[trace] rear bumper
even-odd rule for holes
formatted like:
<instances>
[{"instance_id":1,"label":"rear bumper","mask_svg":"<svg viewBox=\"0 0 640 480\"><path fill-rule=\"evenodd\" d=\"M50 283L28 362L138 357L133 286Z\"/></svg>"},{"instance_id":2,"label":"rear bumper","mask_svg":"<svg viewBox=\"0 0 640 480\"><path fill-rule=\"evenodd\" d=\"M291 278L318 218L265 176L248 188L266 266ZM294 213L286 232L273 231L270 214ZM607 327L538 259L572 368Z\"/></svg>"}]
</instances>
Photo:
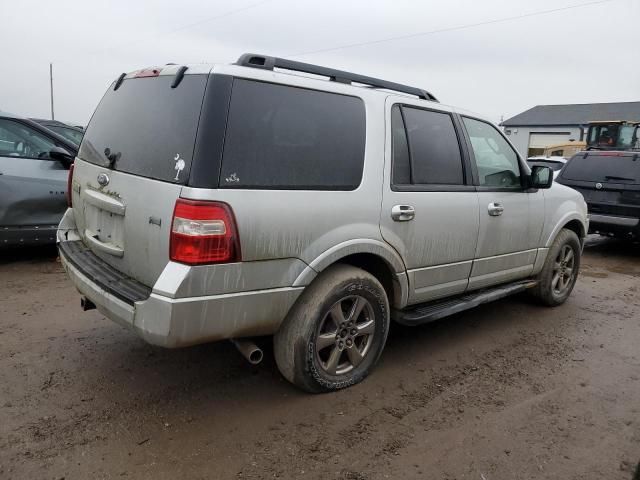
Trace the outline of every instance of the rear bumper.
<instances>
[{"instance_id":1,"label":"rear bumper","mask_svg":"<svg viewBox=\"0 0 640 480\"><path fill-rule=\"evenodd\" d=\"M61 262L69 277L79 292L93 302L98 310L108 318L134 331L149 343L169 348L173 348L226 339L273 334L277 331L284 318L304 287L288 287L195 297L171 298L160 293L160 289L156 290L140 285L132 285L132 280L123 276L119 279L107 264L99 265L100 260L82 258L67 242L72 243L80 240L72 229L62 228L58 232L58 240Z\"/></svg>"},{"instance_id":2,"label":"rear bumper","mask_svg":"<svg viewBox=\"0 0 640 480\"><path fill-rule=\"evenodd\" d=\"M610 233L627 233L631 232L636 234L640 233L640 219L633 217L619 216L596 214L591 214L590 217L589 232Z\"/></svg>"}]
</instances>

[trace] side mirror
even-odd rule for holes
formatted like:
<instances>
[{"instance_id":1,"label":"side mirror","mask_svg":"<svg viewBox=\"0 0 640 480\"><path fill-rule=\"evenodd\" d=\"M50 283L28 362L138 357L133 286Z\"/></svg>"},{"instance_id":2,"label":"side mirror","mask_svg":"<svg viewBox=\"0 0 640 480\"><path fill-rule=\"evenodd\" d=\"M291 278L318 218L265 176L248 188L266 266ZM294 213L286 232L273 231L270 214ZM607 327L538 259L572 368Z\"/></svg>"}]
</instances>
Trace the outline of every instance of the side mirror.
<instances>
[{"instance_id":1,"label":"side mirror","mask_svg":"<svg viewBox=\"0 0 640 480\"><path fill-rule=\"evenodd\" d=\"M49 152L49 156L50 158L61 162L63 165L68 166L73 162L74 156L65 149L60 147L53 147Z\"/></svg>"},{"instance_id":2,"label":"side mirror","mask_svg":"<svg viewBox=\"0 0 640 480\"><path fill-rule=\"evenodd\" d=\"M553 171L550 167L537 165L532 167L530 178L530 184L531 188L544 189L550 188L553 182Z\"/></svg>"}]
</instances>

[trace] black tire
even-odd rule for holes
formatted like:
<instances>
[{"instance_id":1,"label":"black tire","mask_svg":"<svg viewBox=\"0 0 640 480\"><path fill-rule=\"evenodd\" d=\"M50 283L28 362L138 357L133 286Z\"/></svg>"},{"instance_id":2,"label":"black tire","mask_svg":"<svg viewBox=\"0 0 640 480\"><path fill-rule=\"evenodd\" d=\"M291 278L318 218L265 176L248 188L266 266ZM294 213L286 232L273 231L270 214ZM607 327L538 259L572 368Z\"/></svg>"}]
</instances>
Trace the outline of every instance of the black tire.
<instances>
[{"instance_id":1,"label":"black tire","mask_svg":"<svg viewBox=\"0 0 640 480\"><path fill-rule=\"evenodd\" d=\"M366 377L379 358L385 344L389 328L389 302L384 288L376 278L367 272L352 266L339 264L330 267L319 275L305 290L290 311L274 338L274 354L279 370L286 379L302 389L314 393L333 391L356 384ZM333 317L340 317L344 322L335 321Z\"/></svg>"},{"instance_id":2,"label":"black tire","mask_svg":"<svg viewBox=\"0 0 640 480\"><path fill-rule=\"evenodd\" d=\"M565 302L571 293L576 283L580 267L581 253L581 245L577 234L571 230L567 229L562 229L557 236L550 248L543 267L537 278L538 284L531 291L532 295L537 298L540 302L548 306L558 306ZM567 271L567 264L563 264L562 258L563 252L567 252L572 251L571 277L567 278L565 275ZM564 285L564 288L558 288L558 285ZM558 275L559 280L555 280Z\"/></svg>"}]
</instances>

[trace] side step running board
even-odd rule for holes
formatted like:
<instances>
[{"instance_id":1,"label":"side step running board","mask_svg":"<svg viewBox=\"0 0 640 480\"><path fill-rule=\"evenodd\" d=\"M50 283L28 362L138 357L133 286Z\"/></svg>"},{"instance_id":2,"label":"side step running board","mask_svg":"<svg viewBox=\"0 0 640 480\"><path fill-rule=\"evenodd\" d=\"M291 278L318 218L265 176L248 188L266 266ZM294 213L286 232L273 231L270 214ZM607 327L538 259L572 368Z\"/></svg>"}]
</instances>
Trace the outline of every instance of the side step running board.
<instances>
[{"instance_id":1,"label":"side step running board","mask_svg":"<svg viewBox=\"0 0 640 480\"><path fill-rule=\"evenodd\" d=\"M410 326L419 325L437 320L475 307L479 305L503 298L526 290L535 286L537 282L533 280L527 280L525 281L520 281L482 290L465 295L459 297L438 302L433 302L412 306L402 310L395 310L392 314L394 319L399 323Z\"/></svg>"}]
</instances>

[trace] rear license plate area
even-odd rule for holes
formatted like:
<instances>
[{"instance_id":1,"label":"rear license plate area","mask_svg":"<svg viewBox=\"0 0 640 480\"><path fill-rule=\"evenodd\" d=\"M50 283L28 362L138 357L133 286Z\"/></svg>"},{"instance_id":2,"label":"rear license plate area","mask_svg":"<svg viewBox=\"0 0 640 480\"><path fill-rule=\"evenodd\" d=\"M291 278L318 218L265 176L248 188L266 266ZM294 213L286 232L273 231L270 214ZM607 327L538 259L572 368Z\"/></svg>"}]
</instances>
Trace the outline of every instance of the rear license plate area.
<instances>
[{"instance_id":1,"label":"rear license plate area","mask_svg":"<svg viewBox=\"0 0 640 480\"><path fill-rule=\"evenodd\" d=\"M89 203L85 203L85 221L86 229L94 232L98 240L104 243L112 244L124 249L124 217L122 216L102 209Z\"/></svg>"}]
</instances>

